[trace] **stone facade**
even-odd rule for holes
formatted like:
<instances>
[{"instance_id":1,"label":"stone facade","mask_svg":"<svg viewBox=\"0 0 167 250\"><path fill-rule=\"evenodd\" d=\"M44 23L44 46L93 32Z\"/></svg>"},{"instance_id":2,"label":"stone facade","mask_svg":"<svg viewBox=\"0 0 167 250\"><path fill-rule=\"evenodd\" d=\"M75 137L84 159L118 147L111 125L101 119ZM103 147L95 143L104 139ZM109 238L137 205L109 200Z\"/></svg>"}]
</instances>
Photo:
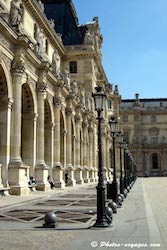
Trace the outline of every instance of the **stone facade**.
<instances>
[{"instance_id":1,"label":"stone facade","mask_svg":"<svg viewBox=\"0 0 167 250\"><path fill-rule=\"evenodd\" d=\"M138 176L167 176L167 126L166 128L167 120L167 99L139 99L139 95L137 93L135 99L123 100L120 105L120 124L124 131L124 138L127 142L136 162L137 166Z\"/></svg>"},{"instance_id":2,"label":"stone facade","mask_svg":"<svg viewBox=\"0 0 167 250\"><path fill-rule=\"evenodd\" d=\"M50 188L47 179L48 174L54 180L56 187L65 187L65 174L68 172L68 185L82 184L97 181L97 123L92 94L99 83L110 101L120 99L118 91L113 91L106 77L101 61L102 55L101 50L102 38L97 17L84 26L85 32L82 32L83 38L80 44L64 44L60 34L56 33L54 21L47 18L44 12L44 2L32 0L0 0L0 166L0 185L4 187L10 187L10 194L21 195L28 194L28 180L30 176L34 176L37 183L37 189L45 191ZM108 108L106 99L105 109L103 113L104 120L103 125L103 157L105 179L111 178L111 161L108 153L111 145L108 123ZM72 8L74 14L74 5ZM68 3L71 1L63 1Z\"/></svg>"}]
</instances>

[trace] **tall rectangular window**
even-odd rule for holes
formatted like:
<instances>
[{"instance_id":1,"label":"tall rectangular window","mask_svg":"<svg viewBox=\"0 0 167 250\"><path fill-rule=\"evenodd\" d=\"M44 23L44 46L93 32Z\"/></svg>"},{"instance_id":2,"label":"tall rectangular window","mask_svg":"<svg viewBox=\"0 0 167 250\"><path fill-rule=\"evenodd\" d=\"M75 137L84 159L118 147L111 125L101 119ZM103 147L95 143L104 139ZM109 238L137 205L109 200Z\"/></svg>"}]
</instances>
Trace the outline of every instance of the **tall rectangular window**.
<instances>
[{"instance_id":1,"label":"tall rectangular window","mask_svg":"<svg viewBox=\"0 0 167 250\"><path fill-rule=\"evenodd\" d=\"M70 73L77 73L77 61L70 61L70 66L69 64L70 68Z\"/></svg>"},{"instance_id":2,"label":"tall rectangular window","mask_svg":"<svg viewBox=\"0 0 167 250\"><path fill-rule=\"evenodd\" d=\"M111 100L108 100L108 109L111 109Z\"/></svg>"},{"instance_id":3,"label":"tall rectangular window","mask_svg":"<svg viewBox=\"0 0 167 250\"><path fill-rule=\"evenodd\" d=\"M158 140L158 138L157 131L152 131L151 134L151 143L153 144L157 144Z\"/></svg>"}]
</instances>

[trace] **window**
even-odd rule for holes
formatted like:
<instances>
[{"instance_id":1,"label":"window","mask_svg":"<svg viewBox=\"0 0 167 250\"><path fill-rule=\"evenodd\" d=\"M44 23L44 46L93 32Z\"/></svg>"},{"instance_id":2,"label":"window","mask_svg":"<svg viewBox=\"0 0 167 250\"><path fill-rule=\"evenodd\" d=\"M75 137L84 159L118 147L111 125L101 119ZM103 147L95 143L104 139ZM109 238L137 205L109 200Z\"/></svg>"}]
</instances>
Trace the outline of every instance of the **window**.
<instances>
[{"instance_id":1,"label":"window","mask_svg":"<svg viewBox=\"0 0 167 250\"><path fill-rule=\"evenodd\" d=\"M45 43L45 53L48 54L48 40L46 38Z\"/></svg>"},{"instance_id":2,"label":"window","mask_svg":"<svg viewBox=\"0 0 167 250\"><path fill-rule=\"evenodd\" d=\"M157 115L151 115L151 122L156 122L157 121L156 116Z\"/></svg>"},{"instance_id":3,"label":"window","mask_svg":"<svg viewBox=\"0 0 167 250\"><path fill-rule=\"evenodd\" d=\"M128 122L128 115L123 115L123 122Z\"/></svg>"},{"instance_id":4,"label":"window","mask_svg":"<svg viewBox=\"0 0 167 250\"><path fill-rule=\"evenodd\" d=\"M108 109L111 109L111 100L108 100Z\"/></svg>"},{"instance_id":5,"label":"window","mask_svg":"<svg viewBox=\"0 0 167 250\"><path fill-rule=\"evenodd\" d=\"M36 40L37 36L37 24L35 22L34 27L34 37Z\"/></svg>"},{"instance_id":6,"label":"window","mask_svg":"<svg viewBox=\"0 0 167 250\"><path fill-rule=\"evenodd\" d=\"M154 131L151 131L151 143L153 144L157 144L158 140L158 134L156 130L152 130Z\"/></svg>"},{"instance_id":7,"label":"window","mask_svg":"<svg viewBox=\"0 0 167 250\"><path fill-rule=\"evenodd\" d=\"M70 73L77 73L77 62L75 61L71 61L70 64Z\"/></svg>"},{"instance_id":8,"label":"window","mask_svg":"<svg viewBox=\"0 0 167 250\"><path fill-rule=\"evenodd\" d=\"M138 115L134 115L134 121L136 122L140 121L140 116Z\"/></svg>"}]
</instances>

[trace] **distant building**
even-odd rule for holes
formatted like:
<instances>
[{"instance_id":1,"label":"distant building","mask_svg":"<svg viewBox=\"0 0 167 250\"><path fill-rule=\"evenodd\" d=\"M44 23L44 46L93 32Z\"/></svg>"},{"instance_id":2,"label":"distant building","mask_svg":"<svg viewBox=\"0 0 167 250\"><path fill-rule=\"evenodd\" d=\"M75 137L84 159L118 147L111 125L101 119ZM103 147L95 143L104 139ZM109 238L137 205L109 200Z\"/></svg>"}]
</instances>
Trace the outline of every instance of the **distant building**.
<instances>
[{"instance_id":1,"label":"distant building","mask_svg":"<svg viewBox=\"0 0 167 250\"><path fill-rule=\"evenodd\" d=\"M140 99L137 93L135 99L122 99L120 106L120 125L124 131L124 138L129 145L130 150L132 153L137 164L137 170L139 176L167 176L167 98L153 99Z\"/></svg>"}]
</instances>

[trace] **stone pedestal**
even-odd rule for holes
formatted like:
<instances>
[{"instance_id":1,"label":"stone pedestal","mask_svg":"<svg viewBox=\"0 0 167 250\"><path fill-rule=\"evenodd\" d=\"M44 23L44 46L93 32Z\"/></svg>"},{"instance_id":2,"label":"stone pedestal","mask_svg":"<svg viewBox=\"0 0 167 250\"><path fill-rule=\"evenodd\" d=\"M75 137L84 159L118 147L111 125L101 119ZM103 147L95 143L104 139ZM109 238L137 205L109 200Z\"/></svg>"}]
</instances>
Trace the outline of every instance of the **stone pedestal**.
<instances>
[{"instance_id":1,"label":"stone pedestal","mask_svg":"<svg viewBox=\"0 0 167 250\"><path fill-rule=\"evenodd\" d=\"M93 167L89 170L89 174L90 182L95 182L95 169Z\"/></svg>"},{"instance_id":2,"label":"stone pedestal","mask_svg":"<svg viewBox=\"0 0 167 250\"><path fill-rule=\"evenodd\" d=\"M89 170L87 166L84 166L83 169L83 175L84 183L90 183L89 174Z\"/></svg>"},{"instance_id":3,"label":"stone pedestal","mask_svg":"<svg viewBox=\"0 0 167 250\"><path fill-rule=\"evenodd\" d=\"M76 166L75 169L75 175L76 183L79 184L83 184L84 182L82 175L82 171L83 171L81 166Z\"/></svg>"},{"instance_id":4,"label":"stone pedestal","mask_svg":"<svg viewBox=\"0 0 167 250\"><path fill-rule=\"evenodd\" d=\"M54 166L53 169L53 179L55 186L55 187L59 188L63 188L65 187L64 174L64 168L62 166L58 165L56 166Z\"/></svg>"},{"instance_id":5,"label":"stone pedestal","mask_svg":"<svg viewBox=\"0 0 167 250\"><path fill-rule=\"evenodd\" d=\"M108 172L107 168L103 168L103 175L104 181L108 181Z\"/></svg>"},{"instance_id":6,"label":"stone pedestal","mask_svg":"<svg viewBox=\"0 0 167 250\"><path fill-rule=\"evenodd\" d=\"M36 164L35 171L35 177L37 186L36 187L37 190L44 191L50 190L50 185L47 179L48 177L48 173L49 167L48 167L44 164Z\"/></svg>"},{"instance_id":7,"label":"stone pedestal","mask_svg":"<svg viewBox=\"0 0 167 250\"><path fill-rule=\"evenodd\" d=\"M3 187L2 182L2 164L0 164L0 187Z\"/></svg>"},{"instance_id":8,"label":"stone pedestal","mask_svg":"<svg viewBox=\"0 0 167 250\"><path fill-rule=\"evenodd\" d=\"M109 167L108 172L109 181L112 181L113 180L112 169L110 168Z\"/></svg>"},{"instance_id":9,"label":"stone pedestal","mask_svg":"<svg viewBox=\"0 0 167 250\"><path fill-rule=\"evenodd\" d=\"M95 182L98 182L98 169L96 167L94 172Z\"/></svg>"},{"instance_id":10,"label":"stone pedestal","mask_svg":"<svg viewBox=\"0 0 167 250\"><path fill-rule=\"evenodd\" d=\"M66 170L68 174L68 181L67 186L75 186L76 185L76 181L74 177L74 167L70 164L68 164L66 168Z\"/></svg>"},{"instance_id":11,"label":"stone pedestal","mask_svg":"<svg viewBox=\"0 0 167 250\"><path fill-rule=\"evenodd\" d=\"M29 193L28 183L29 171L29 166L23 164L23 162L11 162L9 165L9 181L10 189L9 193L13 195L28 195Z\"/></svg>"}]
</instances>

